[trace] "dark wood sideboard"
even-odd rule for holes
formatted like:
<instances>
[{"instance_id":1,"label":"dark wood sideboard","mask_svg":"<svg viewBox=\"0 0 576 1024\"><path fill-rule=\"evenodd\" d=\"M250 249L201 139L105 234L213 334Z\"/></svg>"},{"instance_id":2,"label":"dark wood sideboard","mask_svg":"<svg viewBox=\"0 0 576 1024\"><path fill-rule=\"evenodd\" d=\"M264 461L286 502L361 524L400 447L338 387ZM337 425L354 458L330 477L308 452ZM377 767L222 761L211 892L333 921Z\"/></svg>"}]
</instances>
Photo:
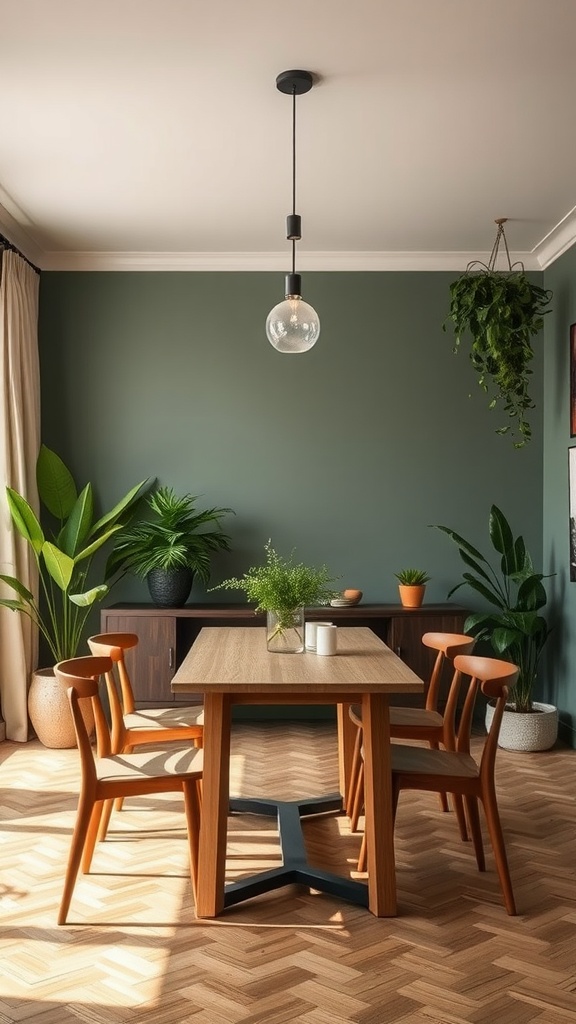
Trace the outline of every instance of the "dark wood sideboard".
<instances>
[{"instance_id":1,"label":"dark wood sideboard","mask_svg":"<svg viewBox=\"0 0 576 1024\"><path fill-rule=\"evenodd\" d=\"M180 608L161 608L148 604L134 604L129 606L115 605L101 609L101 632L130 632L139 635L139 645L128 653L127 666L133 683L137 705L142 707L175 703L193 703L194 697L176 699L170 688L172 677L203 626L243 625L247 627L264 626L265 614L255 614L253 608L244 604L190 604ZM429 631L461 633L468 610L451 604L425 604L419 609L406 609L399 605L361 604L348 608L316 607L307 610L306 618L331 621L338 625L369 627L425 681L429 677L435 653L421 644L422 634ZM422 700L417 694L415 704ZM447 677L444 690L450 682Z\"/></svg>"}]
</instances>

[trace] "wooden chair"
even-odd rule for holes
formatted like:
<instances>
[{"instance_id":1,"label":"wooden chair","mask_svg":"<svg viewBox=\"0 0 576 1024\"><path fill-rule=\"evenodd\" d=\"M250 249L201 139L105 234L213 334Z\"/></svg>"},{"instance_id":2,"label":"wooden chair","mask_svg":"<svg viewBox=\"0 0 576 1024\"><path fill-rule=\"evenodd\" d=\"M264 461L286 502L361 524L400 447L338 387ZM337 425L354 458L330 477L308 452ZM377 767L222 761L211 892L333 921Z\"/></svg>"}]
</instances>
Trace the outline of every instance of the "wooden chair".
<instances>
[{"instance_id":1,"label":"wooden chair","mask_svg":"<svg viewBox=\"0 0 576 1024\"><path fill-rule=\"evenodd\" d=\"M183 744L191 740L195 747L201 747L203 743L203 709L201 705L196 707L162 707L136 710L133 689L125 661L124 652L136 646L139 641L137 635L132 633L107 633L92 636L87 640L92 655L110 658L116 667L118 687L113 669L105 674L112 724L112 742L114 752L129 751L141 744L178 742Z\"/></svg>"},{"instance_id":2,"label":"wooden chair","mask_svg":"<svg viewBox=\"0 0 576 1024\"><path fill-rule=\"evenodd\" d=\"M425 708L390 707L390 733L392 739L417 740L427 741L431 748L438 749L440 745L449 750L456 750L455 725L461 678L459 672L454 673L443 715L437 710L442 676L446 661L452 662L457 655L471 654L475 643L475 638L461 634L429 632L423 635L421 643L437 651L426 695ZM350 716L357 726L356 736L347 802L351 825L351 831L356 832L364 803L364 782L363 761L361 753L362 743L362 731L361 708L357 705L351 705L349 710ZM456 799L455 810L462 838L467 839L466 822L462 802ZM440 792L440 802L443 811L448 812L447 794Z\"/></svg>"},{"instance_id":3,"label":"wooden chair","mask_svg":"<svg viewBox=\"0 0 576 1024\"><path fill-rule=\"evenodd\" d=\"M510 688L517 681L518 667L506 661L463 654L454 659L455 670L470 678L459 726L455 750L442 750L408 745L392 744L392 787L393 811L395 819L400 791L406 789L437 792L447 792L460 796L465 803L479 872L486 870L478 803L482 803L507 914L516 915L516 910L496 797L494 773L499 731ZM493 720L478 765L470 753L470 738L474 705L479 686L487 697L496 701ZM358 866L358 870L366 870L366 839L364 835Z\"/></svg>"},{"instance_id":4,"label":"wooden chair","mask_svg":"<svg viewBox=\"0 0 576 1024\"><path fill-rule=\"evenodd\" d=\"M93 655L108 657L114 662L111 671L104 673L112 723L112 749L113 753L132 752L136 746L144 744L162 744L175 742L183 744L189 741L196 747L203 747L203 707L167 707L136 710L133 689L123 653L139 643L138 635L131 633L107 633L92 636L87 641ZM121 810L123 801L120 797L115 803L116 810ZM105 812L108 818L110 809ZM117 679L114 669L116 665Z\"/></svg>"},{"instance_id":5,"label":"wooden chair","mask_svg":"<svg viewBox=\"0 0 576 1024\"><path fill-rule=\"evenodd\" d=\"M67 689L81 762L81 784L76 822L73 834L57 924L65 924L79 869L89 871L105 808L111 809L113 801L117 797L146 795L156 793L183 792L193 892L196 898L197 883L198 843L200 819L200 786L203 762L203 751L188 747L133 754L113 753L110 732L99 694L99 676L112 670L111 658L87 656L61 662L55 666L55 675ZM83 698L91 699L96 729L97 748L95 756L79 705Z\"/></svg>"}]
</instances>

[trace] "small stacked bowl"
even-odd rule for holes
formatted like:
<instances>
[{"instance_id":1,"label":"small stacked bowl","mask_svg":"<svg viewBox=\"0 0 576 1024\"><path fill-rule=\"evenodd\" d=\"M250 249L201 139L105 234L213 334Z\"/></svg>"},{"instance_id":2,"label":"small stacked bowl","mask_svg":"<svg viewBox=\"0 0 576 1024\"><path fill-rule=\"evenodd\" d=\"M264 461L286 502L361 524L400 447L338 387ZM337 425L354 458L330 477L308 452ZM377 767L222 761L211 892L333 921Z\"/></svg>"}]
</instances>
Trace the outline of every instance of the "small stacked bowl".
<instances>
[{"instance_id":1,"label":"small stacked bowl","mask_svg":"<svg viewBox=\"0 0 576 1024\"><path fill-rule=\"evenodd\" d=\"M330 601L330 605L333 607L347 607L355 605L359 603L362 597L362 591L355 589L346 589Z\"/></svg>"}]
</instances>

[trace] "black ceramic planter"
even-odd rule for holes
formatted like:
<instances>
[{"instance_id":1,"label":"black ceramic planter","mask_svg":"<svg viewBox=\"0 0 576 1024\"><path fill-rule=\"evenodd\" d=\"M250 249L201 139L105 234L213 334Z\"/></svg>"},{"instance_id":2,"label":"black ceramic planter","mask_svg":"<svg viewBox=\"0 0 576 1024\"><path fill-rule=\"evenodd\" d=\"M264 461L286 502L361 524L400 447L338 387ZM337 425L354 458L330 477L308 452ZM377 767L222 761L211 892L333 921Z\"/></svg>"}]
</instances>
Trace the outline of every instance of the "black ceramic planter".
<instances>
[{"instance_id":1,"label":"black ceramic planter","mask_svg":"<svg viewBox=\"0 0 576 1024\"><path fill-rule=\"evenodd\" d=\"M150 595L154 604L161 607L181 607L185 605L191 590L194 576L193 570L186 568L171 570L157 569L152 570L146 577Z\"/></svg>"}]
</instances>

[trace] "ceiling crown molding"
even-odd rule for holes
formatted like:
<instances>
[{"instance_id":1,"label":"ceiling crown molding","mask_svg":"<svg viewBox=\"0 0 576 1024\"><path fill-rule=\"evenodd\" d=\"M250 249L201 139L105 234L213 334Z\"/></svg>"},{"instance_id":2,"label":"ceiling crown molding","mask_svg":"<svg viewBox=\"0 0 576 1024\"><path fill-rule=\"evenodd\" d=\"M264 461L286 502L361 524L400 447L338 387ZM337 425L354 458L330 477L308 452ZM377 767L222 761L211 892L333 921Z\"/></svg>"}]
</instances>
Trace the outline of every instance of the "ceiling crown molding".
<instances>
[{"instance_id":1,"label":"ceiling crown molding","mask_svg":"<svg viewBox=\"0 0 576 1024\"><path fill-rule=\"evenodd\" d=\"M191 272L285 272L287 268L286 252L190 252L68 252L43 250L23 225L4 206L0 204L0 231L36 266L45 271L97 271L120 272L124 271ZM305 272L463 272L470 261L488 262L491 253L453 252L299 252L299 266ZM512 262L522 261L526 270L544 270L576 242L576 207L530 252L510 252Z\"/></svg>"},{"instance_id":2,"label":"ceiling crown molding","mask_svg":"<svg viewBox=\"0 0 576 1024\"><path fill-rule=\"evenodd\" d=\"M287 268L286 253L219 253L213 252L199 253L87 252L44 252L38 263L41 269L51 271L86 271L225 272L284 272ZM303 272L401 272L430 271L463 272L470 261L488 261L490 253L382 252L299 252L299 266ZM526 270L541 270L536 254L511 252L512 261L523 261Z\"/></svg>"},{"instance_id":3,"label":"ceiling crown molding","mask_svg":"<svg viewBox=\"0 0 576 1024\"><path fill-rule=\"evenodd\" d=\"M533 255L537 259L539 269L544 270L572 246L576 241L576 207L574 207L559 224L546 235L533 251Z\"/></svg>"},{"instance_id":4,"label":"ceiling crown molding","mask_svg":"<svg viewBox=\"0 0 576 1024\"><path fill-rule=\"evenodd\" d=\"M4 206L0 204L0 232L36 267L42 269L46 253L39 247L22 226L8 211Z\"/></svg>"}]
</instances>

